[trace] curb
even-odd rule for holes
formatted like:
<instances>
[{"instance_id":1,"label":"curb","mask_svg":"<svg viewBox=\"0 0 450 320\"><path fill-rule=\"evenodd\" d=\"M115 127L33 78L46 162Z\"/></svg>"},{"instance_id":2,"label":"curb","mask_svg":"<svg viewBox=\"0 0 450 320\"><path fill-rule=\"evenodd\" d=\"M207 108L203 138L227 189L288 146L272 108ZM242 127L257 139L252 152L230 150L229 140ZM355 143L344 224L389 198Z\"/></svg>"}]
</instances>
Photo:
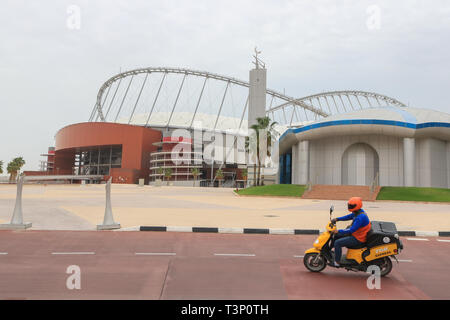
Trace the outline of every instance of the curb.
<instances>
[{"instance_id":1,"label":"curb","mask_svg":"<svg viewBox=\"0 0 450 320\"><path fill-rule=\"evenodd\" d=\"M139 231L173 232L181 232L204 233L222 233L245 234L272 234L283 235L287 234L292 235L316 235L320 234L321 230L315 229L280 229L258 228L229 228L207 227L193 227L171 226L140 226ZM419 237L450 237L450 231L398 231L398 236Z\"/></svg>"}]
</instances>

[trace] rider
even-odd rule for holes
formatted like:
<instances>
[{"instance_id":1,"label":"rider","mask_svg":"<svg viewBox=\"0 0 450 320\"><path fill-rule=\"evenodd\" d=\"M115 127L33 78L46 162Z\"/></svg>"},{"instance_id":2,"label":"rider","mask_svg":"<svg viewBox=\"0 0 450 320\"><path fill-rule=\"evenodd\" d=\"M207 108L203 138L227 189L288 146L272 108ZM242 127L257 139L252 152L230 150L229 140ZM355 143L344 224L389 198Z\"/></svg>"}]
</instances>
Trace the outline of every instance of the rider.
<instances>
[{"instance_id":1,"label":"rider","mask_svg":"<svg viewBox=\"0 0 450 320\"><path fill-rule=\"evenodd\" d=\"M362 207L363 203L361 197L351 197L348 202L348 209L351 213L348 215L333 219L332 218L332 223L336 224L336 221L342 221L353 220L352 224L348 228L339 230L335 229L334 245L335 251L335 257L334 266L339 267L339 263L342 255L342 247L353 247L365 243L367 239L367 234L371 228L371 224L369 219Z\"/></svg>"}]
</instances>

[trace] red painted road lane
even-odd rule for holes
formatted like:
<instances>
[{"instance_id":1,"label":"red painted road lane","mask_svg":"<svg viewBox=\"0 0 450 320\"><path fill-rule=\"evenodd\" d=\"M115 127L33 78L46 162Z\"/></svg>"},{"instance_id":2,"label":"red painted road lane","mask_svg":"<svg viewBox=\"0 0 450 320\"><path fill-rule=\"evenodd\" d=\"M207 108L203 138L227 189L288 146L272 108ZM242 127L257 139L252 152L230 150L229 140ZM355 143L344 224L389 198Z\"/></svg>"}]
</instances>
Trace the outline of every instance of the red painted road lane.
<instances>
[{"instance_id":1,"label":"red painted road lane","mask_svg":"<svg viewBox=\"0 0 450 320\"><path fill-rule=\"evenodd\" d=\"M310 247L316 236L274 235L238 234L191 233L171 232L115 232L67 231L0 231L0 252L17 252L23 255L39 255L51 252L65 252L69 251L92 252L99 254L117 254L143 252L163 252L167 253L174 252L179 256L201 256L208 257L216 253L252 253L258 256L268 257L276 259L290 257L297 255L303 255L305 249Z\"/></svg>"},{"instance_id":2,"label":"red painted road lane","mask_svg":"<svg viewBox=\"0 0 450 320\"><path fill-rule=\"evenodd\" d=\"M403 240L405 248L403 254L413 260L413 263L401 263L398 267L394 264L405 279L424 292L429 293L433 299L450 299L450 242L439 242L434 238L429 238L429 241L413 241ZM403 258L401 254L399 259L409 259Z\"/></svg>"},{"instance_id":3,"label":"red painted road lane","mask_svg":"<svg viewBox=\"0 0 450 320\"><path fill-rule=\"evenodd\" d=\"M279 269L279 264L277 260L260 259L256 259L252 257L232 257L206 258L202 257L200 258L177 258L173 260L168 275L162 297L164 299L287 299Z\"/></svg>"},{"instance_id":4,"label":"red painted road lane","mask_svg":"<svg viewBox=\"0 0 450 320\"><path fill-rule=\"evenodd\" d=\"M394 263L394 269L390 276L382 279L381 290L368 290L366 286L367 274L350 272L328 268L318 275L304 269L302 258L293 258L294 255L303 255L305 249L310 248L316 236L278 235L214 234L161 232L14 231L0 231L0 252L9 252L0 256L0 299L98 299L102 298L113 299L322 299L450 299L450 242L437 242L434 237L427 241L409 241L403 238L405 249L398 258L413 261L398 264ZM82 271L82 290L68 290L66 286L66 267L78 264ZM175 256L138 255L134 253L175 253ZM57 253L91 252L96 254L66 255L53 255ZM215 256L219 254L253 254L256 256Z\"/></svg>"},{"instance_id":5,"label":"red painted road lane","mask_svg":"<svg viewBox=\"0 0 450 320\"><path fill-rule=\"evenodd\" d=\"M349 299L353 300L364 299L430 299L427 295L410 283L405 280L398 270L394 269L388 277L382 278L380 283L381 289L368 290L367 285L368 274L352 272L328 267L320 273L312 273L303 268L299 268L299 263L291 260L281 261L281 272L283 276L284 283L289 299Z\"/></svg>"},{"instance_id":6,"label":"red painted road lane","mask_svg":"<svg viewBox=\"0 0 450 320\"><path fill-rule=\"evenodd\" d=\"M124 257L107 257L85 256L81 257L65 256L52 257L43 256L39 257L10 257L0 262L0 299L139 299L159 299L167 267L168 257L136 262ZM67 290L66 281L69 276L66 272L69 265L78 265L81 270L81 290Z\"/></svg>"}]
</instances>

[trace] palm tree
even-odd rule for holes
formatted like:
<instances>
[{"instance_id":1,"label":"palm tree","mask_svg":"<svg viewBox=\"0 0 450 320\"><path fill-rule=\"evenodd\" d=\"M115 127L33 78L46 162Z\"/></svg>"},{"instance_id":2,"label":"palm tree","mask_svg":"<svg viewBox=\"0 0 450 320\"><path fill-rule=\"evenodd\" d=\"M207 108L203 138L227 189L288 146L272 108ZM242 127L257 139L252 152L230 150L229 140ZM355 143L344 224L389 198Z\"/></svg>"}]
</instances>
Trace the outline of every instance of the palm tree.
<instances>
[{"instance_id":1,"label":"palm tree","mask_svg":"<svg viewBox=\"0 0 450 320\"><path fill-rule=\"evenodd\" d=\"M259 125L257 124L255 124L251 126L251 129L253 129L255 133L256 137L256 150L257 160L259 163ZM256 170L257 165L256 162L253 165L253 185L258 185L257 181ZM246 146L247 150L249 147L249 141L247 138Z\"/></svg>"},{"instance_id":2,"label":"palm tree","mask_svg":"<svg viewBox=\"0 0 450 320\"><path fill-rule=\"evenodd\" d=\"M219 182L219 188L221 184L222 179L223 181L224 175L224 174L222 170L220 169L219 168L216 172L215 176L216 178Z\"/></svg>"},{"instance_id":3,"label":"palm tree","mask_svg":"<svg viewBox=\"0 0 450 320\"><path fill-rule=\"evenodd\" d=\"M157 170L157 173L159 176L160 179L162 175L163 179L164 179L163 175L164 173L164 169L161 167L160 166Z\"/></svg>"},{"instance_id":4,"label":"palm tree","mask_svg":"<svg viewBox=\"0 0 450 320\"><path fill-rule=\"evenodd\" d=\"M8 163L7 167L7 171L10 175L10 181L14 181L16 178L17 174L23 166L25 163L25 162L22 157L17 157Z\"/></svg>"},{"instance_id":5,"label":"palm tree","mask_svg":"<svg viewBox=\"0 0 450 320\"><path fill-rule=\"evenodd\" d=\"M196 181L198 176L200 175L200 171L199 168L193 168L192 167L191 172L194 178L194 181L193 186L195 186L195 181Z\"/></svg>"},{"instance_id":6,"label":"palm tree","mask_svg":"<svg viewBox=\"0 0 450 320\"><path fill-rule=\"evenodd\" d=\"M278 123L276 122L271 122L271 119L268 117L263 117L261 118L257 118L257 124L251 127L257 132L256 136L257 150L258 173L257 176L257 185L260 185L261 171L261 164L260 145L259 147L260 141L260 131L266 131L266 154L263 159L265 160L265 156L271 157L270 151L272 144L272 139L275 138L276 134L274 130L274 126Z\"/></svg>"},{"instance_id":7,"label":"palm tree","mask_svg":"<svg viewBox=\"0 0 450 320\"><path fill-rule=\"evenodd\" d=\"M172 168L166 168L164 172L164 175L167 179L167 185L169 185L170 178L172 177Z\"/></svg>"}]
</instances>

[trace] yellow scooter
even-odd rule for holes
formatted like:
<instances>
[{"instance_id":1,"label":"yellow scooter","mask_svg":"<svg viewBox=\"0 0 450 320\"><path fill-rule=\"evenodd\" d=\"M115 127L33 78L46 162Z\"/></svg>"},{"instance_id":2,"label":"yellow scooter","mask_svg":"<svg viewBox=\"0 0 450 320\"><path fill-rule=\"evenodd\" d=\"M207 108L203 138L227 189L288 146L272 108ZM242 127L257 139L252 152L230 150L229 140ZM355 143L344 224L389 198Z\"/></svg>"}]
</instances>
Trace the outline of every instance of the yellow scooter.
<instances>
[{"instance_id":1,"label":"yellow scooter","mask_svg":"<svg viewBox=\"0 0 450 320\"><path fill-rule=\"evenodd\" d=\"M344 268L349 271L359 271L366 272L369 266L374 265L379 267L381 276L386 276L392 271L392 264L391 257L398 261L396 257L403 249L403 245L399 238L395 224L390 222L371 221L372 228L367 235L367 242L356 247L349 247L346 256L341 259L339 268ZM331 251L334 240L334 232L336 229L336 224L331 222L334 206L330 207L330 222L326 227L326 231L320 234L314 243L312 248L306 251L304 257L304 264L307 269L313 272L319 272L325 269L327 265L334 267L334 252Z\"/></svg>"}]
</instances>

